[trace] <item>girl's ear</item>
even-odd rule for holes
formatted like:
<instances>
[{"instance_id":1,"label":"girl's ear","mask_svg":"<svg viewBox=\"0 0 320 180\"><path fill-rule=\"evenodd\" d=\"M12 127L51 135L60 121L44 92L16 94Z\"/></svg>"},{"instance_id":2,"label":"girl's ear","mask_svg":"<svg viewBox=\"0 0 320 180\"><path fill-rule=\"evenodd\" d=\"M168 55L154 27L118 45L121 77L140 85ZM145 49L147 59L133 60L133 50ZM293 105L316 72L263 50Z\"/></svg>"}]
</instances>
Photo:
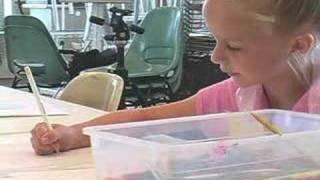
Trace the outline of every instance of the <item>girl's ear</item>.
<instances>
[{"instance_id":1,"label":"girl's ear","mask_svg":"<svg viewBox=\"0 0 320 180\"><path fill-rule=\"evenodd\" d=\"M307 53L313 46L315 43L315 38L313 34L309 33L302 35L297 37L294 41L292 47L291 52L299 52L303 54Z\"/></svg>"}]
</instances>

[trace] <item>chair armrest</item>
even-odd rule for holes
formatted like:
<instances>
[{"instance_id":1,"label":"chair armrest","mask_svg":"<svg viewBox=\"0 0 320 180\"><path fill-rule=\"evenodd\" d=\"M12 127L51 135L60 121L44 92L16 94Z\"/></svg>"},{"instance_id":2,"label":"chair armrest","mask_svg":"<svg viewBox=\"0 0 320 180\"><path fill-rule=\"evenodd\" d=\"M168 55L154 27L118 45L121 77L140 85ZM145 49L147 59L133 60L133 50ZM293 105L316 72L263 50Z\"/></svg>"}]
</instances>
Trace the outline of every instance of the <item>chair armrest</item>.
<instances>
[{"instance_id":1,"label":"chair armrest","mask_svg":"<svg viewBox=\"0 0 320 180\"><path fill-rule=\"evenodd\" d=\"M60 53L63 54L73 54L77 53L77 52L73 50L62 49L57 51Z\"/></svg>"},{"instance_id":2,"label":"chair armrest","mask_svg":"<svg viewBox=\"0 0 320 180\"><path fill-rule=\"evenodd\" d=\"M18 59L17 59L13 61L13 64L18 68L23 71L24 71L24 67L29 66L33 74L36 75L45 74L45 70L46 68L45 64L37 63L31 63L33 62L27 63L20 63Z\"/></svg>"}]
</instances>

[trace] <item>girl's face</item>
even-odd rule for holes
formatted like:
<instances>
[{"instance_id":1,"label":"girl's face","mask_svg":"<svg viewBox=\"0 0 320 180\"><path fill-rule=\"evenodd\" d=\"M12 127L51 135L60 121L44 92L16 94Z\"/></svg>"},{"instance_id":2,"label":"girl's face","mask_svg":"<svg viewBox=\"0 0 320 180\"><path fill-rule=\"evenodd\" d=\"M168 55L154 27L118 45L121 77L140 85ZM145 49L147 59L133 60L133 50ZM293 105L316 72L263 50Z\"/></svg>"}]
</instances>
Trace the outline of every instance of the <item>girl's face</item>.
<instances>
[{"instance_id":1,"label":"girl's face","mask_svg":"<svg viewBox=\"0 0 320 180\"><path fill-rule=\"evenodd\" d=\"M289 71L289 67L286 61L290 53L290 42L289 37L281 33L272 32L272 22L263 21L257 20L254 11L249 11L244 4L247 1L221 0L206 0L204 7L204 12L209 31L213 34L217 42L215 49L213 50L212 61L215 63L220 65L221 70L228 74L242 87L244 87L256 84L261 84L276 80L278 78L284 77Z\"/></svg>"}]
</instances>

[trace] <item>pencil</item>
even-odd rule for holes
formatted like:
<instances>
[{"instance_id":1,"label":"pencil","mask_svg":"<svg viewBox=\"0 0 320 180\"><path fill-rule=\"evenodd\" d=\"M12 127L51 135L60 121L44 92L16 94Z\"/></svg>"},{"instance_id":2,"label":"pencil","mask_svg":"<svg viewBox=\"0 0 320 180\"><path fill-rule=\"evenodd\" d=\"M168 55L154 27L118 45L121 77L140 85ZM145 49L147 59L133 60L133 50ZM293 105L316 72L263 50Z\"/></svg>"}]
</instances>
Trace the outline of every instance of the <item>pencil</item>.
<instances>
[{"instance_id":1,"label":"pencil","mask_svg":"<svg viewBox=\"0 0 320 180\"><path fill-rule=\"evenodd\" d=\"M281 130L273 123L272 122L271 120L266 117L262 115L259 115L255 113L251 112L251 115L259 122L268 129L272 132L281 136L282 134Z\"/></svg>"},{"instance_id":2,"label":"pencil","mask_svg":"<svg viewBox=\"0 0 320 180\"><path fill-rule=\"evenodd\" d=\"M36 102L41 114L41 116L44 122L46 123L50 130L52 130L53 129L51 123L49 122L47 114L42 102L41 102L40 98L40 94L37 87L33 76L31 70L27 65L24 69L29 83L33 92L34 96L36 100Z\"/></svg>"},{"instance_id":3,"label":"pencil","mask_svg":"<svg viewBox=\"0 0 320 180\"><path fill-rule=\"evenodd\" d=\"M42 102L41 103L40 94L37 87L33 76L31 70L29 66L27 66L23 68L26 74L27 78L33 92L33 94L36 100L38 108L39 108L41 115L41 116L43 120L47 125L50 131L54 130L48 118L48 116ZM55 145L53 146L55 149L56 153L60 152L59 151L59 147Z\"/></svg>"}]
</instances>

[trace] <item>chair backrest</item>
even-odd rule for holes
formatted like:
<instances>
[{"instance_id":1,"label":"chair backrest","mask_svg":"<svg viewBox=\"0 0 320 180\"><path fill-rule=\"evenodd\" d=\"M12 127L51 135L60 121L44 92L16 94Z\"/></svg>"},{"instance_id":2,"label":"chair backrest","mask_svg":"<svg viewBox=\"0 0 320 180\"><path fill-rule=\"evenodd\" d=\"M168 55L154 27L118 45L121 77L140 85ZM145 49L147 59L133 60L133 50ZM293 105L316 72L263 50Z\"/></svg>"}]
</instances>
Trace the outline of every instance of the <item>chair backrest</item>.
<instances>
[{"instance_id":1,"label":"chair backrest","mask_svg":"<svg viewBox=\"0 0 320 180\"><path fill-rule=\"evenodd\" d=\"M175 68L180 64L182 65L182 61L184 50L184 45L183 22L181 10L179 8L169 7L163 7L161 8L153 9L146 15L141 25L145 30L144 34L140 35L136 35L133 40L125 57L125 65L129 72L129 76L131 74L142 72L147 70L151 71L158 71L154 73L166 73L171 70ZM158 65L162 68L161 70L151 67L154 65Z\"/></svg>"},{"instance_id":2,"label":"chair backrest","mask_svg":"<svg viewBox=\"0 0 320 180\"><path fill-rule=\"evenodd\" d=\"M117 110L121 97L123 89L124 83L121 77L117 75L109 73L103 72L85 72L76 77L70 81L62 92L58 97L59 99L99 109L107 111L113 111Z\"/></svg>"},{"instance_id":3,"label":"chair backrest","mask_svg":"<svg viewBox=\"0 0 320 180\"><path fill-rule=\"evenodd\" d=\"M36 18L37 17L22 15L11 15L6 17L5 18L5 25L15 25L30 26L38 28L42 30L47 34L50 34L46 27L42 22L42 21Z\"/></svg>"},{"instance_id":4,"label":"chair backrest","mask_svg":"<svg viewBox=\"0 0 320 180\"><path fill-rule=\"evenodd\" d=\"M68 81L69 80L69 76L67 72L67 63L59 52L55 43L52 38L50 34L43 23L39 20L34 17L30 16L22 16L15 15L11 16L7 16L5 19L5 27L4 25L7 56L8 62L8 66L11 72L15 74L17 70L17 68L13 62L17 62L20 64L25 64L36 63L45 65L45 69L44 73L37 78L40 82L36 83L53 85Z\"/></svg>"}]
</instances>

